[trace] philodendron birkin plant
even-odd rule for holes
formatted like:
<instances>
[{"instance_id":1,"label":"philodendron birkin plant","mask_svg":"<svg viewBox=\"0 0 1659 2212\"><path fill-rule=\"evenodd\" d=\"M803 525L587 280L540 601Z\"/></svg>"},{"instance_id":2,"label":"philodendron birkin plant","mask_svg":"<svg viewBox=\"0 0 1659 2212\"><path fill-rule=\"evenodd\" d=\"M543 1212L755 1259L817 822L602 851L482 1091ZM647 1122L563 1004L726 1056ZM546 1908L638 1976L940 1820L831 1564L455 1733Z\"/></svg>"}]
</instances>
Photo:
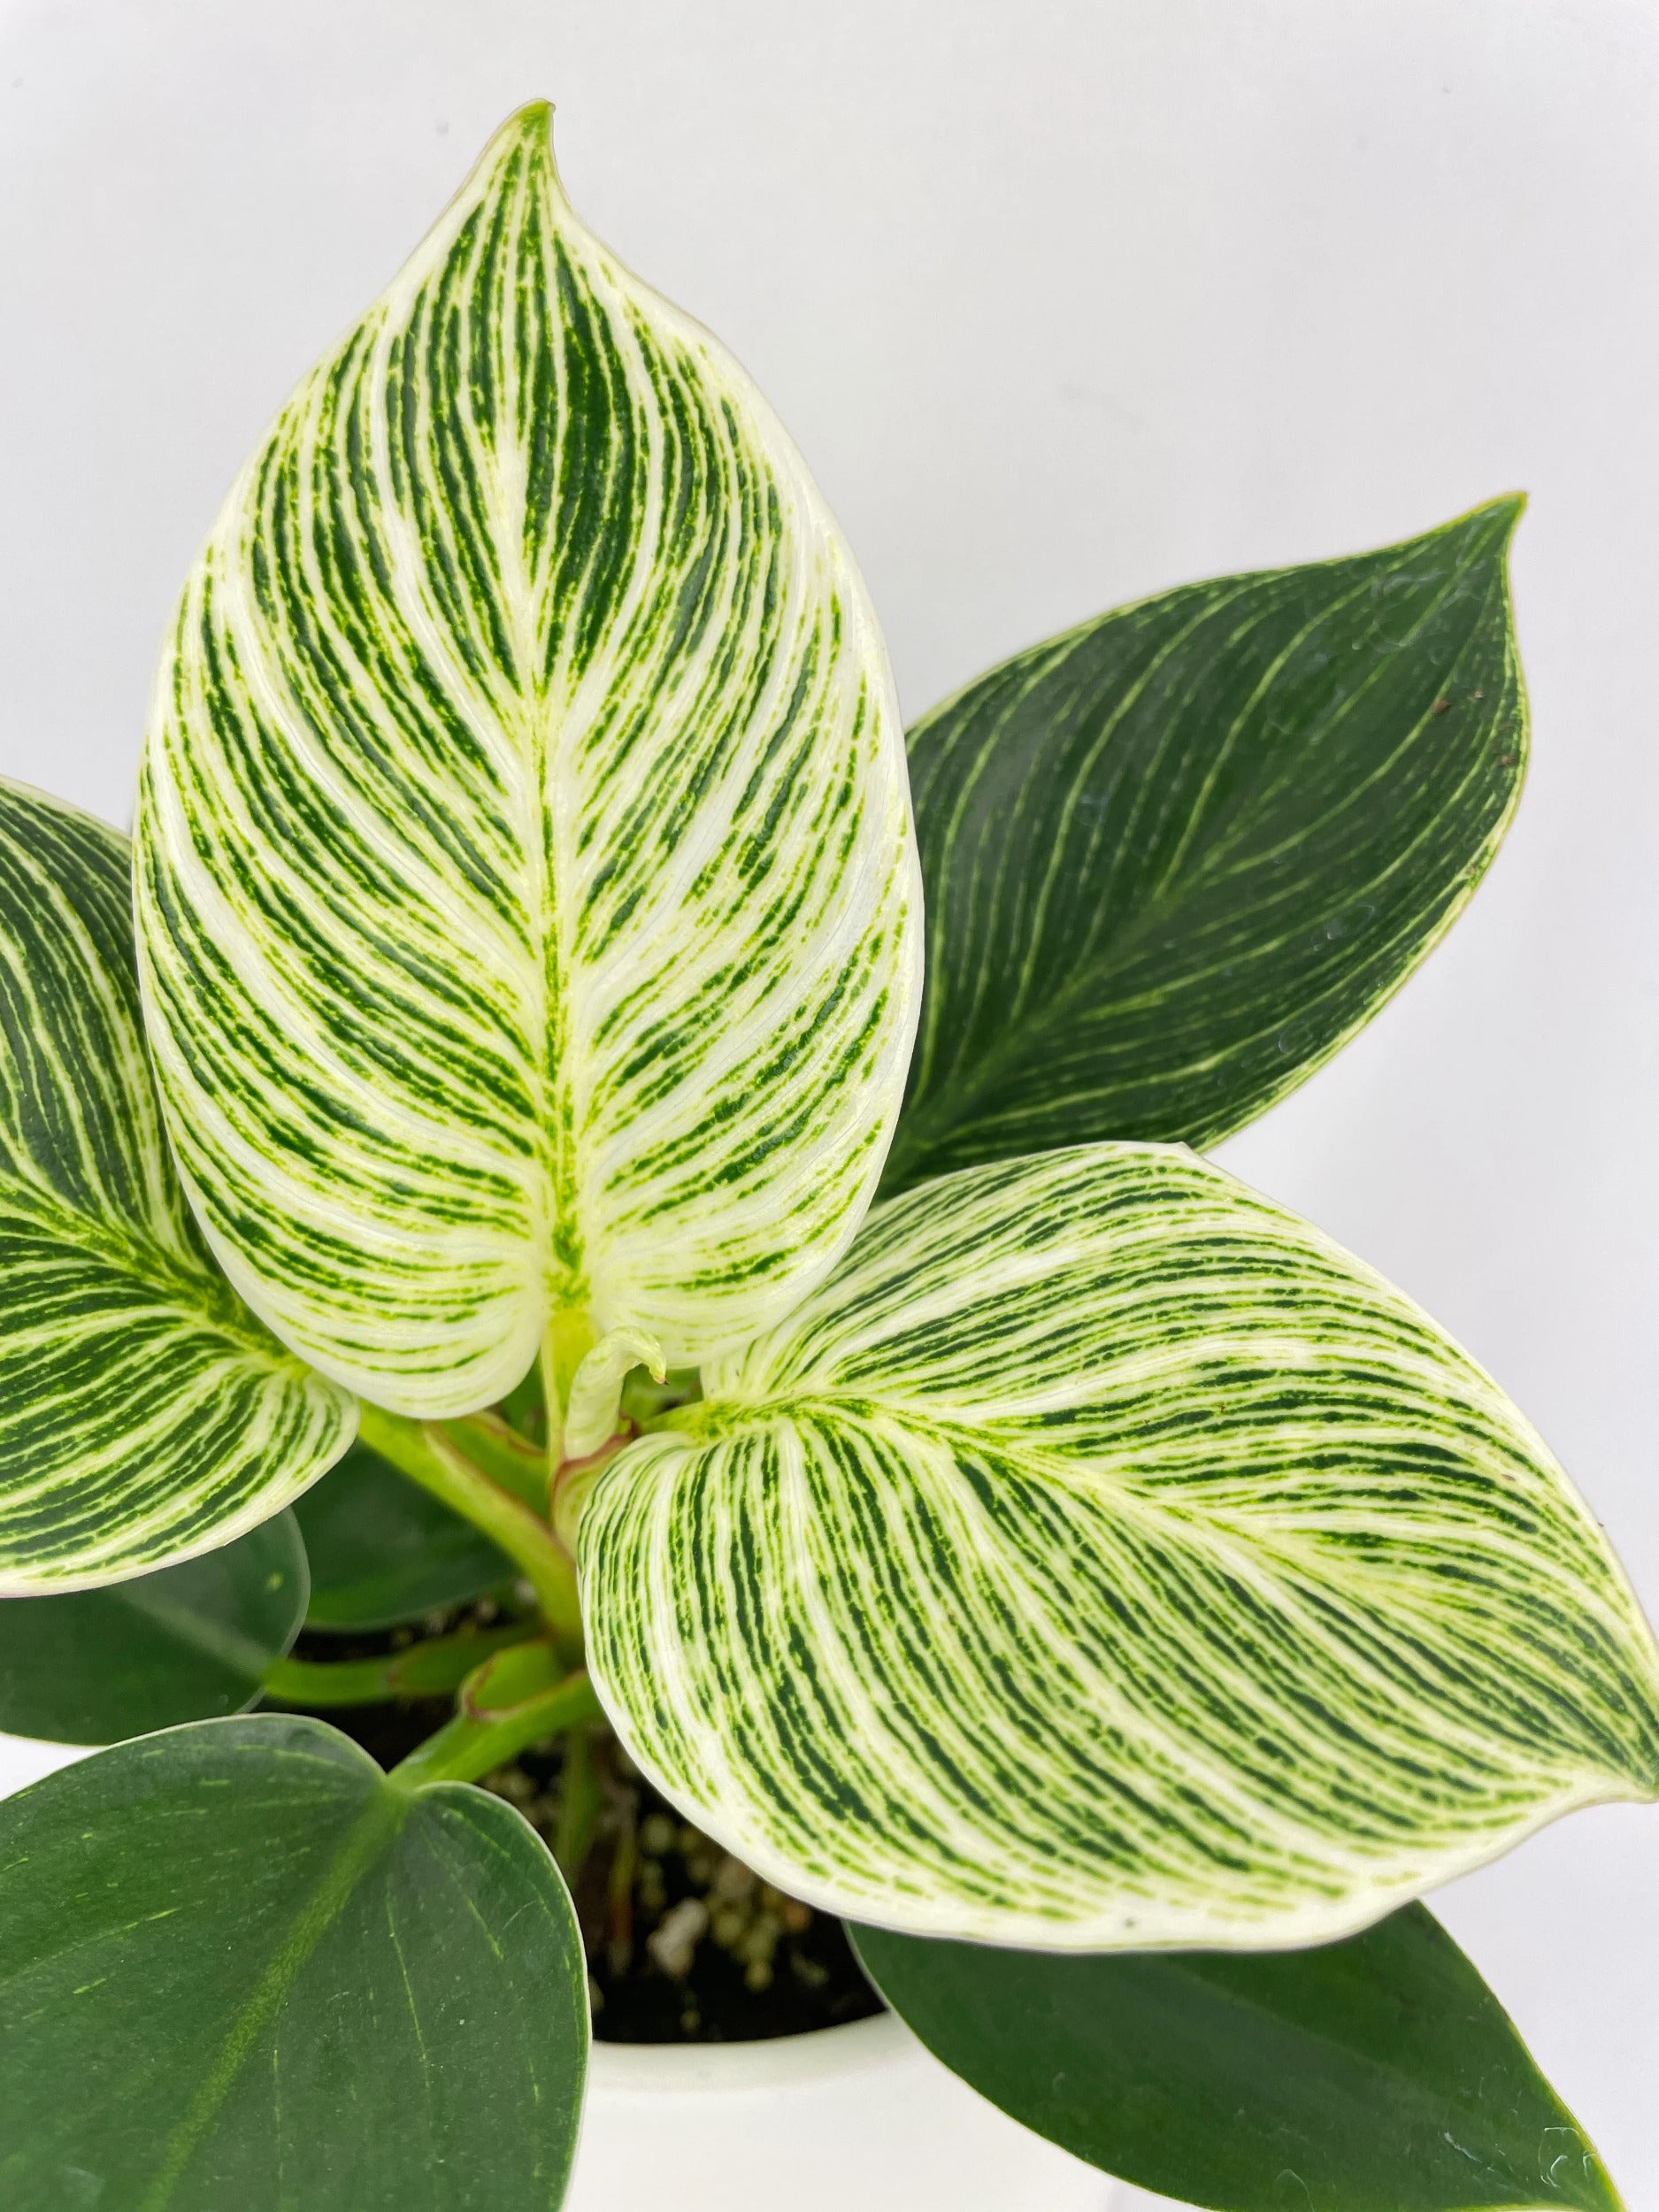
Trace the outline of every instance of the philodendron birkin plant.
<instances>
[{"instance_id":1,"label":"philodendron birkin plant","mask_svg":"<svg viewBox=\"0 0 1659 2212\"><path fill-rule=\"evenodd\" d=\"M1525 1417L1420 1310L1321 1233L1201 1156L1316 1069L1397 987L1460 910L1510 818L1526 743L1504 567L1512 498L1373 555L1171 590L1018 654L902 733L879 631L848 548L780 424L723 347L624 269L571 211L539 105L513 117L402 273L300 386L241 473L185 586L156 681L133 839L16 785L0 804L5 1351L0 1427L0 1725L106 1747L0 1807L0 2200L10 2212L361 2212L555 2207L571 2167L590 2028L586 1941L572 1901L619 1801L650 1790L782 1910L845 1916L872 1983L947 2064L1020 2120L1107 2170L1208 2207L1374 2212L1617 2203L1599 2161L1472 1969L1416 1900L1577 1805L1659 1795L1659 1663L1604 1536ZM389 1771L320 1713L420 1715L453 1707Z\"/></svg>"}]
</instances>

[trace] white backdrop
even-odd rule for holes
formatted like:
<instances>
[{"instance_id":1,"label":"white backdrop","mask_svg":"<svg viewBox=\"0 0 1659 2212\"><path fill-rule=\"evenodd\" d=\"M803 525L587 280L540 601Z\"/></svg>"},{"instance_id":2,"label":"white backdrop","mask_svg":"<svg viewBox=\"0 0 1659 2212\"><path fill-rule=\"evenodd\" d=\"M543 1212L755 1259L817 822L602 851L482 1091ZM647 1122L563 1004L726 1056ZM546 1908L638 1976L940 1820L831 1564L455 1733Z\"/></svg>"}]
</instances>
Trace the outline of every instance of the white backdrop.
<instances>
[{"instance_id":1,"label":"white backdrop","mask_svg":"<svg viewBox=\"0 0 1659 2212\"><path fill-rule=\"evenodd\" d=\"M1341 1059L1226 1151L1229 1165L1310 1216L1410 1289L1515 1392L1573 1470L1658 1611L1659 1170L1650 1141L1659 1036L1659 774L1653 669L1659 621L1659 10L1648 0L0 0L0 766L126 822L152 651L177 584L237 464L296 375L390 275L510 106L551 93L565 180L586 216L630 263L730 342L790 423L851 535L880 608L909 711L1010 650L1110 603L1210 572L1333 555L1411 533L1517 485L1534 495L1515 556L1518 614L1535 714L1535 764L1517 828L1486 889L1428 968ZM1659 2203L1659 1816L1621 1808L1578 1816L1440 1901L1640 2210Z\"/></svg>"}]
</instances>

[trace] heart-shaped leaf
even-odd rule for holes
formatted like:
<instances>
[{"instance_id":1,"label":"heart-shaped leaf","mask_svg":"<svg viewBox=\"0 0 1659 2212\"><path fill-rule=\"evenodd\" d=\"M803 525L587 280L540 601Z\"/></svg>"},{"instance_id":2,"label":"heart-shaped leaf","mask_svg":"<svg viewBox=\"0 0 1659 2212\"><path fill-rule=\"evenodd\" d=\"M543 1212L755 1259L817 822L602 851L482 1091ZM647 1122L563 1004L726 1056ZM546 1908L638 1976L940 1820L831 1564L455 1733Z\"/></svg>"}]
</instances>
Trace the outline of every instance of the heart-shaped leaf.
<instances>
[{"instance_id":1,"label":"heart-shaped leaf","mask_svg":"<svg viewBox=\"0 0 1659 2212\"><path fill-rule=\"evenodd\" d=\"M394 284L299 388L240 478L187 587L156 689L140 803L137 902L151 1040L175 1148L232 1281L304 1356L395 1411L429 1417L469 1411L502 1395L525 1373L551 1313L586 1310L595 1333L642 1329L672 1363L694 1364L782 1316L845 1248L876 1180L902 1092L919 995L919 896L900 726L879 634L852 560L792 444L745 374L707 332L640 284L577 220L556 177L544 107L513 118Z\"/></svg>"},{"instance_id":2,"label":"heart-shaped leaf","mask_svg":"<svg viewBox=\"0 0 1659 2212\"><path fill-rule=\"evenodd\" d=\"M512 1578L515 1566L487 1537L360 1442L295 1508L309 1560L311 1586L307 1625L326 1630L369 1630L396 1624L434 1609L458 1605Z\"/></svg>"},{"instance_id":3,"label":"heart-shaped leaf","mask_svg":"<svg viewBox=\"0 0 1659 2212\"><path fill-rule=\"evenodd\" d=\"M227 1289L192 1224L169 1158L144 1048L134 971L128 845L115 831L36 792L0 783L0 1356L8 1379L0 1408L0 1595L93 1587L215 1548L280 1511L347 1447L356 1421L351 1400L290 1356Z\"/></svg>"},{"instance_id":4,"label":"heart-shaped leaf","mask_svg":"<svg viewBox=\"0 0 1659 2212\"><path fill-rule=\"evenodd\" d=\"M910 736L910 762L928 906L927 991L909 1095L886 1179L892 1189L972 1162L1101 1139L1179 1140L1206 1147L1249 1121L1319 1066L1399 987L1456 917L1497 848L1519 792L1526 748L1525 703L1510 624L1504 550L1521 503L1509 498L1419 538L1356 558L1202 584L1090 621L992 670L923 719Z\"/></svg>"},{"instance_id":5,"label":"heart-shaped leaf","mask_svg":"<svg viewBox=\"0 0 1659 2212\"><path fill-rule=\"evenodd\" d=\"M76 1744L106 1744L184 1723L242 1711L257 1699L267 1668L290 1650L305 1614L308 1584L305 1551L293 1514L285 1512L229 1545L172 1568L105 1588L58 1596L0 1600L0 1729L21 1735Z\"/></svg>"},{"instance_id":6,"label":"heart-shaped leaf","mask_svg":"<svg viewBox=\"0 0 1659 2212\"><path fill-rule=\"evenodd\" d=\"M1470 2207L1575 2207L1577 2212L1619 2212L1619 2200L1589 2140L1548 2085L1479 1974L1424 1908L1414 1904L1348 1940L1315 1949L1272 1954L1203 1953L1071 1957L921 1939L865 1927L855 1932L859 1957L889 2003L945 2064L1015 2118L1096 2166L1150 2190L1220 2212L1282 2212L1292 2203L1319 2212L1470 2212Z\"/></svg>"},{"instance_id":7,"label":"heart-shaped leaf","mask_svg":"<svg viewBox=\"0 0 1659 2212\"><path fill-rule=\"evenodd\" d=\"M1494 1385L1411 1302L1297 1218L1178 1147L1093 1146L962 1172L876 1210L837 1275L781 1328L703 1374L707 1395L626 1448L596 1480L580 1529L591 1676L634 1758L707 1832L790 1891L856 1919L1042 1947L1281 1945L1345 1933L1587 1801L1659 1796L1659 1654L1603 1535L1534 1432Z\"/></svg>"},{"instance_id":8,"label":"heart-shaped leaf","mask_svg":"<svg viewBox=\"0 0 1659 2212\"><path fill-rule=\"evenodd\" d=\"M406 1791L334 1730L297 1716L201 1723L87 1759L0 1806L0 2200L21 2212L87 2204L147 2212L451 2212L473 2205L553 2211L561 2200L574 2146L588 2033L584 1955L570 1900L544 1847L515 1811L490 1795L456 1783Z\"/></svg>"}]
</instances>

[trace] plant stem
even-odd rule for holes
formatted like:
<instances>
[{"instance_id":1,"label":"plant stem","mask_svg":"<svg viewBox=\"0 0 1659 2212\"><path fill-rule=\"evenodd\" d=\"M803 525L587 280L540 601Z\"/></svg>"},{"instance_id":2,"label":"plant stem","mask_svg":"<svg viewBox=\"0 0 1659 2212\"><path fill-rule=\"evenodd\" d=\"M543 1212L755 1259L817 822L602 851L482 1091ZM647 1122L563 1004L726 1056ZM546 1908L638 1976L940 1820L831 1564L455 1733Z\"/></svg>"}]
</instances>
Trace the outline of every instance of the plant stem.
<instances>
[{"instance_id":1,"label":"plant stem","mask_svg":"<svg viewBox=\"0 0 1659 2212\"><path fill-rule=\"evenodd\" d=\"M565 1459L556 1471L552 1486L550 1518L554 1532L567 1556L573 1559L577 1555L578 1529L581 1510L601 1472L626 1447L627 1438L615 1435L596 1451L581 1459Z\"/></svg>"},{"instance_id":2,"label":"plant stem","mask_svg":"<svg viewBox=\"0 0 1659 2212\"><path fill-rule=\"evenodd\" d=\"M548 1481L545 1451L517 1432L495 1413L487 1411L432 1425L482 1472L544 1520L548 1512Z\"/></svg>"},{"instance_id":3,"label":"plant stem","mask_svg":"<svg viewBox=\"0 0 1659 2212\"><path fill-rule=\"evenodd\" d=\"M589 1732L584 1725L572 1730L568 1735L559 1785L559 1812L553 1847L555 1857L568 1883L573 1884L591 1846L603 1801Z\"/></svg>"},{"instance_id":4,"label":"plant stem","mask_svg":"<svg viewBox=\"0 0 1659 2212\"><path fill-rule=\"evenodd\" d=\"M265 1672L264 1686L266 1698L288 1706L348 1706L415 1697L443 1695L457 1689L484 1659L498 1650L526 1640L538 1632L534 1622L527 1619L495 1629L449 1635L378 1657L353 1661L318 1662L288 1657L275 1662Z\"/></svg>"},{"instance_id":5,"label":"plant stem","mask_svg":"<svg viewBox=\"0 0 1659 2212\"><path fill-rule=\"evenodd\" d=\"M612 1974L622 1975L633 1960L633 1887L639 1860L635 1812L631 1802L620 1812L620 1824L607 1883L609 1959Z\"/></svg>"},{"instance_id":6,"label":"plant stem","mask_svg":"<svg viewBox=\"0 0 1659 2212\"><path fill-rule=\"evenodd\" d=\"M442 1781L476 1781L546 1738L603 1717L603 1712L585 1670L579 1669L518 1701L499 1706L468 1707L391 1771L390 1779L410 1790Z\"/></svg>"},{"instance_id":7,"label":"plant stem","mask_svg":"<svg viewBox=\"0 0 1659 2212\"><path fill-rule=\"evenodd\" d=\"M486 1533L516 1563L531 1584L546 1624L570 1655L579 1655L582 1646L581 1617L573 1565L546 1521L476 1464L459 1444L467 1424L421 1424L365 1402L361 1408L359 1432L364 1443Z\"/></svg>"},{"instance_id":8,"label":"plant stem","mask_svg":"<svg viewBox=\"0 0 1659 2212\"><path fill-rule=\"evenodd\" d=\"M549 1491L564 1455L564 1429L572 1382L577 1369L595 1339L592 1322L585 1309L564 1309L553 1315L544 1333L540 1361L546 1412L546 1469Z\"/></svg>"}]
</instances>

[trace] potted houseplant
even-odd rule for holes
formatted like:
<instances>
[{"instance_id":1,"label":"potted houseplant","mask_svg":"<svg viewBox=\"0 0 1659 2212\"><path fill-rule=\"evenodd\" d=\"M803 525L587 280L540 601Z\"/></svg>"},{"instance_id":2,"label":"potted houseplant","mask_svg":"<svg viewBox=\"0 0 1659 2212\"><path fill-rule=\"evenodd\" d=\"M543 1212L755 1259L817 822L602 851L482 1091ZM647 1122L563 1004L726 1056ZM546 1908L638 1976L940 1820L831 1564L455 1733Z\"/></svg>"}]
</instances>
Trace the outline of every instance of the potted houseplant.
<instances>
[{"instance_id":1,"label":"potted houseplant","mask_svg":"<svg viewBox=\"0 0 1659 2212\"><path fill-rule=\"evenodd\" d=\"M1659 1795L1659 1656L1607 1541L1525 1417L1429 1318L1354 1257L1200 1156L1318 1066L1417 965L1475 887L1518 796L1526 733L1504 568L1513 498L1370 556L1187 588L1098 618L988 672L902 737L877 623L847 548L776 418L718 343L624 270L572 212L539 106L511 118L401 275L299 388L241 474L186 585L157 672L134 844L36 791L0 793L5 1370L0 1441L0 1727L107 1747L0 1806L0 2184L16 2206L554 2206L572 2165L589 2039L874 2048L875 1991L964 2081L1088 2167L1217 2208L1616 2205L1612 2183L1475 1973L1417 1900L1578 1804Z\"/></svg>"}]
</instances>

